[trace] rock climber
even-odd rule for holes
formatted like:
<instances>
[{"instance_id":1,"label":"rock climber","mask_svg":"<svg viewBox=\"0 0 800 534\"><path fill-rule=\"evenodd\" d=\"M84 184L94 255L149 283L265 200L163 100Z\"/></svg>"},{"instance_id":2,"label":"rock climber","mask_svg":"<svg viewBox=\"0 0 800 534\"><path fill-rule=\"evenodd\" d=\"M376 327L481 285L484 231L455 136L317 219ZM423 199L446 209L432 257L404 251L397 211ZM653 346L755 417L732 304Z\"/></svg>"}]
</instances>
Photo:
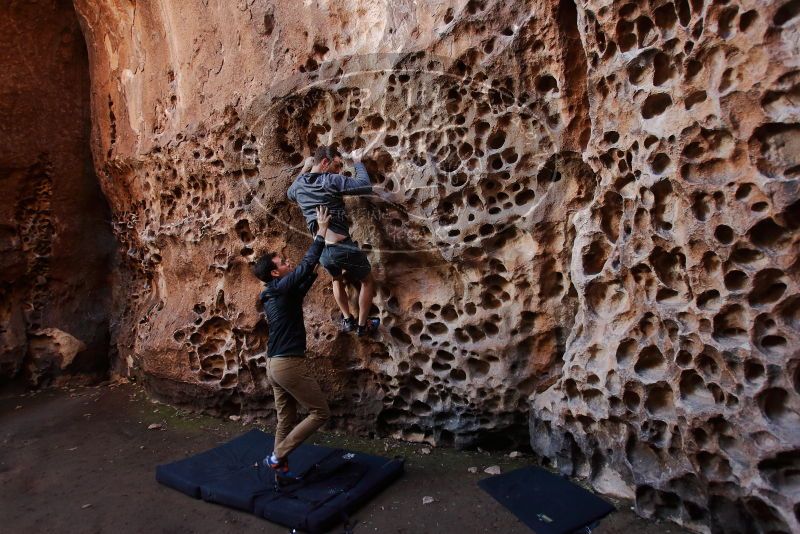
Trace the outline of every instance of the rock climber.
<instances>
[{"instance_id":1,"label":"rock climber","mask_svg":"<svg viewBox=\"0 0 800 534\"><path fill-rule=\"evenodd\" d=\"M328 231L331 217L326 207L318 206L314 211L317 232L313 242L300 263L294 268L289 260L274 252L260 256L253 267L254 276L266 284L258 298L269 325L269 333L267 353L267 376L273 390L277 415L277 423L273 452L264 459L263 463L275 471L277 482L294 479L295 475L290 471L288 459L290 454L329 419L330 412L326 399L317 382L310 373L305 359L306 345L306 334L303 315L303 300L317 277L316 269L325 245L325 236ZM296 419L298 403L308 410L308 416L293 428Z\"/></svg>"},{"instance_id":2,"label":"rock climber","mask_svg":"<svg viewBox=\"0 0 800 534\"><path fill-rule=\"evenodd\" d=\"M342 155L335 146L320 146L288 190L287 197L298 204L312 233L317 232L316 206L323 205L329 209L331 220L330 227L325 234L325 248L319 261L333 278L333 292L336 302L342 313L340 331L347 334L355 329L359 338L372 334L379 326L379 319L368 316L376 288L367 255L350 236L350 223L345 207L344 196L369 194L373 191L370 179L357 151L350 154L355 171L355 179L341 174L343 166ZM358 316L357 321L351 310L346 287L347 282L360 286L358 301ZM304 172L311 164L310 172Z\"/></svg>"}]
</instances>

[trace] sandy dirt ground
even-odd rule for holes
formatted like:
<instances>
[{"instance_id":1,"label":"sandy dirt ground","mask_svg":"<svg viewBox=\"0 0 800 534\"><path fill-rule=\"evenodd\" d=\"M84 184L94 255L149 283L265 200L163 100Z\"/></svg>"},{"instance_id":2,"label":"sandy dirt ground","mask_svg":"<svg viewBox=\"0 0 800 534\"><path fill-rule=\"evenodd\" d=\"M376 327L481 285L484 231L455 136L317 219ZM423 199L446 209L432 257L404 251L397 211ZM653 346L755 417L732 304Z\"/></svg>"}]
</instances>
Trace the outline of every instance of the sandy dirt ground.
<instances>
[{"instance_id":1,"label":"sandy dirt ground","mask_svg":"<svg viewBox=\"0 0 800 534\"><path fill-rule=\"evenodd\" d=\"M195 500L156 483L155 466L200 452L256 427L271 431L269 427L194 414L150 401L139 387L131 384L47 390L31 393L6 387L0 395L0 531L11 533L73 532L80 533L213 533L238 531L284 533L290 530L245 513ZM427 446L383 439L365 439L320 432L314 443L391 456L404 455L407 459L405 476L352 515L358 521L354 533L523 533L532 531L476 486L488 466L498 465L504 472L533 462L531 457L512 458L500 453L467 452L434 448L427 455L422 450ZM630 510L630 503L614 501L619 511L604 519L595 534L659 534L688 532L675 525L642 520ZM436 499L432 504L422 504L425 495ZM147 430L154 423L162 425L160 429ZM477 473L469 473L469 467L478 467ZM342 532L341 525L331 532Z\"/></svg>"}]
</instances>

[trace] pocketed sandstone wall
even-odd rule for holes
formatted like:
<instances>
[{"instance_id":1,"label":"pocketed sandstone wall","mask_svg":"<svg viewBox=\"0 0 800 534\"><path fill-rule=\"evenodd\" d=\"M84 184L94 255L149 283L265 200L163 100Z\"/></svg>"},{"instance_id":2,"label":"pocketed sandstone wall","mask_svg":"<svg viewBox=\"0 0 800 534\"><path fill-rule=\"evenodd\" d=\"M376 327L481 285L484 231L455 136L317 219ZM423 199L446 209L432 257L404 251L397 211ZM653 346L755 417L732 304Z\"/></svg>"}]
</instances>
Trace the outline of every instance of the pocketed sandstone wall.
<instances>
[{"instance_id":1,"label":"pocketed sandstone wall","mask_svg":"<svg viewBox=\"0 0 800 534\"><path fill-rule=\"evenodd\" d=\"M263 369L268 328L253 304L260 285L249 273L250 264L262 251L277 250L298 259L309 242L299 211L285 200L285 191L311 148L334 140L346 149L367 147L366 162L380 194L350 201L356 239L369 249L380 289L374 305L385 326L380 338L366 343L337 334L335 305L324 275L306 305L311 360L333 403L336 427L445 444L510 444L529 437L534 450L566 472L587 477L602 491L634 497L640 514L668 518L702 531L789 531L798 527L795 473L798 460L798 252L797 2L570 2L333 2L277 4L264 2L76 2L89 48L92 77L93 152L125 258L115 307L117 370L142 376L154 395L210 409L269 413L271 400Z\"/></svg>"}]
</instances>

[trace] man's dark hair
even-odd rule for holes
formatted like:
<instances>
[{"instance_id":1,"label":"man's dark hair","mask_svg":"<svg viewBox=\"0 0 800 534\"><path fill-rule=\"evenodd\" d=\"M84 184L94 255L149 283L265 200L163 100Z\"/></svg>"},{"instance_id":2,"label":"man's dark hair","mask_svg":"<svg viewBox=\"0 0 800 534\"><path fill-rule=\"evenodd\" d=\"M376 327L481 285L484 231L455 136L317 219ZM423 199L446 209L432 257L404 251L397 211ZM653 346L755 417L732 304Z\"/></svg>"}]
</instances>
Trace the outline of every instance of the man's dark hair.
<instances>
[{"instance_id":1,"label":"man's dark hair","mask_svg":"<svg viewBox=\"0 0 800 534\"><path fill-rule=\"evenodd\" d=\"M318 146L314 155L314 163L317 164L321 163L323 159L327 159L332 162L336 157L340 157L340 154L338 150L335 145L327 146Z\"/></svg>"},{"instance_id":2,"label":"man's dark hair","mask_svg":"<svg viewBox=\"0 0 800 534\"><path fill-rule=\"evenodd\" d=\"M260 280L266 283L270 282L273 278L271 271L278 268L274 261L274 259L278 256L278 252L270 252L272 253L265 254L258 258L253 268L254 275Z\"/></svg>"}]
</instances>

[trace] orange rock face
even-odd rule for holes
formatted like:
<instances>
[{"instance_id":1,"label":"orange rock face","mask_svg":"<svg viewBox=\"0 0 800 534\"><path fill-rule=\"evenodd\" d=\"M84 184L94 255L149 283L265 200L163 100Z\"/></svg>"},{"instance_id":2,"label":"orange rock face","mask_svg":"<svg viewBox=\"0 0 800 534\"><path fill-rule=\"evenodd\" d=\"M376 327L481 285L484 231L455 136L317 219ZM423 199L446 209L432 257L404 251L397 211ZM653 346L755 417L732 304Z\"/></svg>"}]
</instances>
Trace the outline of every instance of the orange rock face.
<instances>
[{"instance_id":1,"label":"orange rock face","mask_svg":"<svg viewBox=\"0 0 800 534\"><path fill-rule=\"evenodd\" d=\"M94 164L112 209L115 232L123 252L115 298L116 370L142 377L154 395L211 409L270 413L271 397L263 368L268 328L254 304L261 285L249 272L256 255L273 249L298 259L310 241L298 209L284 193L312 148L334 141L345 149L362 148L378 194L349 201L356 239L369 249L379 287L375 305L385 327L377 339L365 342L337 334L337 311L325 275L307 299L310 357L330 397L339 428L459 446L512 444L521 438L563 472L586 477L601 491L635 498L640 514L673 520L701 531L790 531L799 529L796 473L800 459L799 291L798 287L800 39L798 2L710 1L469 2L129 2L75 0L90 52Z\"/></svg>"}]
</instances>

